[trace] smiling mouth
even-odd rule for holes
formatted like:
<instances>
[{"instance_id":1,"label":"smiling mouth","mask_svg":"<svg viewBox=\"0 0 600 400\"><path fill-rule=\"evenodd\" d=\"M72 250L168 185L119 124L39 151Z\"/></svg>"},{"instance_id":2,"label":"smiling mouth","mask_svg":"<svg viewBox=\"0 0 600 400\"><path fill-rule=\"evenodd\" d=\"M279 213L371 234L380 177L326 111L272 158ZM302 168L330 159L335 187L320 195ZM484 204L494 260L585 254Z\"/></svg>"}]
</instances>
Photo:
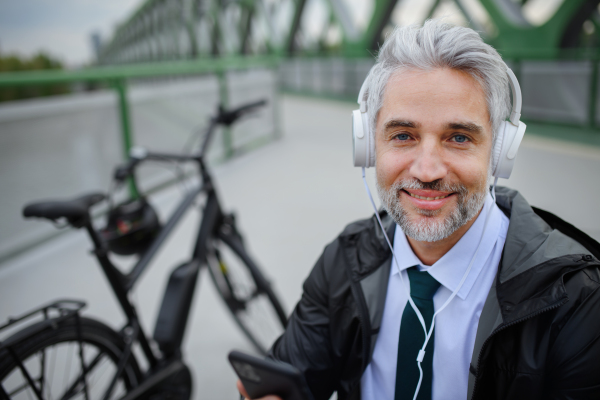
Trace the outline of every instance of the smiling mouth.
<instances>
[{"instance_id":1,"label":"smiling mouth","mask_svg":"<svg viewBox=\"0 0 600 400\"><path fill-rule=\"evenodd\" d=\"M423 200L436 200L445 198L453 194L454 193L450 193L442 196L433 197L429 197L419 196L410 192L409 192L405 190L402 190L408 194L412 197Z\"/></svg>"}]
</instances>

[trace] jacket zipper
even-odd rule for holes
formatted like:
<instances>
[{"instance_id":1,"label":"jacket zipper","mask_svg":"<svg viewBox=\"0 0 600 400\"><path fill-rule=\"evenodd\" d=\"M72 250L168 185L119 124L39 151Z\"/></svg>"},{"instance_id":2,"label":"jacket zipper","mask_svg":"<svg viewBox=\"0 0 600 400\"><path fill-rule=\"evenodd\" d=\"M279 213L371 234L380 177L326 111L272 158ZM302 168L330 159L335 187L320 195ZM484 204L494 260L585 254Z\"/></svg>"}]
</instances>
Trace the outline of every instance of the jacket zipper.
<instances>
[{"instance_id":1,"label":"jacket zipper","mask_svg":"<svg viewBox=\"0 0 600 400\"><path fill-rule=\"evenodd\" d=\"M481 359L485 349L489 342L493 336L507 328L535 317L545 312L550 311L559 307L565 304L569 300L566 298L564 298L558 303L543 309L539 310L532 314L513 321L510 323L499 327L491 333L488 337L484 342L481 348L480 352L478 356L477 367L476 371L477 373L474 384L472 396L470 400L475 399L476 397L481 368Z\"/></svg>"}]
</instances>

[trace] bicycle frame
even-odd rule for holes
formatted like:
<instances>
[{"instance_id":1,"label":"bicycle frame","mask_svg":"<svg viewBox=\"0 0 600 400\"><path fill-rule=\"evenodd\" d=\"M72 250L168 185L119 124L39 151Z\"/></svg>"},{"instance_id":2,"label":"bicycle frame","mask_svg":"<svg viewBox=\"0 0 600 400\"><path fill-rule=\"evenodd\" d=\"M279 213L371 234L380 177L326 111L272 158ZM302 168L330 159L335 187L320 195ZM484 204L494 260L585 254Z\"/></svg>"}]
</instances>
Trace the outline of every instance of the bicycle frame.
<instances>
[{"instance_id":1,"label":"bicycle frame","mask_svg":"<svg viewBox=\"0 0 600 400\"><path fill-rule=\"evenodd\" d=\"M200 268L207 265L207 249L206 244L224 223L234 228L230 234L238 236L232 222L223 212L213 185L211 177L203 161L203 155L207 148L215 122L211 121L208 132L199 155L186 156L177 154L149 153L144 160L165 161L191 161L197 163L202 180L201 184L186 194L154 240L129 273L124 274L119 271L108 257L108 252L98 233L89 221L84 225L94 244L94 253L121 307L127 318L127 322L121 331L129 336L129 344L126 352L129 356L132 344L138 341L153 373L137 387L123 398L128 400L136 398L145 393L167 378L187 367L181 361L181 345ZM203 193L207 196L191 259L186 263L173 270L163 298L155 329L154 337L161 347L162 357L158 357L151 348L149 340L140 325L136 310L128 298L128 294L170 234L197 197ZM176 278L176 284L184 285L185 290L169 290ZM121 372L120 368L115 374L113 386ZM185 273L176 273L186 268ZM126 360L120 363L124 368ZM162 315L168 316L166 322Z\"/></svg>"},{"instance_id":2,"label":"bicycle frame","mask_svg":"<svg viewBox=\"0 0 600 400\"><path fill-rule=\"evenodd\" d=\"M110 259L107 243L93 227L88 209L106 197L102 194L92 193L71 201L54 201L33 203L25 207L23 213L24 217L40 217L55 221L62 218L75 228L85 228L93 243L93 251L126 318L118 338L112 328L91 319L85 319L86 324L80 324L78 309L72 313L65 312L66 319L47 316L48 307L36 310L45 314L47 322L31 325L34 329L18 331L0 346L3 352L13 352L14 361L27 380L17 386L18 390L29 388L39 400L45 397L23 365L11 344L11 340L19 340L20 350L28 360L26 341L33 341L35 335L41 334L48 324L64 323L64 332L74 333L69 324L76 322L76 340L67 336L53 337L51 341L78 342L81 371L61 398L68 398L83 385L85 397L88 398L86 376L108 353L117 369L109 378L109 385L102 388L102 399L109 399L121 377L128 386L128 392L121 399L129 400L172 392L174 384L181 395L189 396L192 378L189 369L182 360L181 346L201 267L209 266L212 278L225 274L223 264L214 262L219 256L213 239L217 239L239 256L244 267L248 269L259 293L267 297L280 322L285 325L282 308L261 273L245 253L240 235L235 226L233 215L223 213L211 176L204 162L204 158L217 125L230 126L244 114L266 103L262 100L230 110L220 107L210 122L199 152L193 155L139 152L132 153L129 161L115 170L114 179L119 182L129 179L134 183L134 168L145 160L162 161L195 162L202 182L185 195L165 224L128 273L122 273ZM205 196L202 215L190 259L172 270L162 301L153 336L160 352L156 351L140 324L137 312L128 295L160 248L200 194ZM82 331L89 335L95 330L116 343L117 351L110 352L99 351L91 361L84 359ZM257 340L239 320L235 308L244 309L247 300L229 299L220 292L241 328L255 345L260 348ZM147 371L141 371L132 350L135 343L139 344L149 367ZM0 399L9 397L0 382ZM95 337L89 336L92 346L96 345ZM44 366L45 347L40 361ZM39 381L44 382L44 369ZM9 364L10 372L16 367ZM230 290L230 281L226 280ZM9 320L9 326L15 323Z\"/></svg>"}]
</instances>

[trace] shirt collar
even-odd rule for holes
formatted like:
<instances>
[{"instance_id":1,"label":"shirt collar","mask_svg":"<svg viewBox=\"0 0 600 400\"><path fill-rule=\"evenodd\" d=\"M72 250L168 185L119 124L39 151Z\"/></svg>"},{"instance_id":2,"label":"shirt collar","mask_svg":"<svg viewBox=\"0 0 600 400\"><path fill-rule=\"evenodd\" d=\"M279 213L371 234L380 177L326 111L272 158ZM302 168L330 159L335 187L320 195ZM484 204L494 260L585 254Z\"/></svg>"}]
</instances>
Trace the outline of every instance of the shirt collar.
<instances>
[{"instance_id":1,"label":"shirt collar","mask_svg":"<svg viewBox=\"0 0 600 400\"><path fill-rule=\"evenodd\" d=\"M491 197L488 193L483 209L474 223L461 239L439 260L433 266L424 266L412 250L404 233L399 226L395 231L393 247L398 264L397 268L394 261L392 275L398 274L398 267L402 271L416 265L421 270L426 270L442 285L452 292L457 288L481 240L481 246L477 254L468 277L457 294L463 301L467 296L481 271L492 252L498 238L502 220L501 212ZM485 232L483 232L486 217L488 212L492 212Z\"/></svg>"}]
</instances>

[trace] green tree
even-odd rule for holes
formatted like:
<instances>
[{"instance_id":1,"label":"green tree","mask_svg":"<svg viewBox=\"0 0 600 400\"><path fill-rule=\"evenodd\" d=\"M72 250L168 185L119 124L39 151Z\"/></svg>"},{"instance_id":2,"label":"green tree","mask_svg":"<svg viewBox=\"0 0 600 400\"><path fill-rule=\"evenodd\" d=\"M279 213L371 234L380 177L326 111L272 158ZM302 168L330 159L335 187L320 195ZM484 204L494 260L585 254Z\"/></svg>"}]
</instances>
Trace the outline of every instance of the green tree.
<instances>
[{"instance_id":1,"label":"green tree","mask_svg":"<svg viewBox=\"0 0 600 400\"><path fill-rule=\"evenodd\" d=\"M0 54L0 73L40 70L49 70L64 69L61 62L42 52L41 52L30 58L24 58L13 54L7 55ZM20 87L9 87L0 89L0 102L4 101L8 101L68 93L71 91L67 84L56 84L54 85L24 86Z\"/></svg>"}]
</instances>

